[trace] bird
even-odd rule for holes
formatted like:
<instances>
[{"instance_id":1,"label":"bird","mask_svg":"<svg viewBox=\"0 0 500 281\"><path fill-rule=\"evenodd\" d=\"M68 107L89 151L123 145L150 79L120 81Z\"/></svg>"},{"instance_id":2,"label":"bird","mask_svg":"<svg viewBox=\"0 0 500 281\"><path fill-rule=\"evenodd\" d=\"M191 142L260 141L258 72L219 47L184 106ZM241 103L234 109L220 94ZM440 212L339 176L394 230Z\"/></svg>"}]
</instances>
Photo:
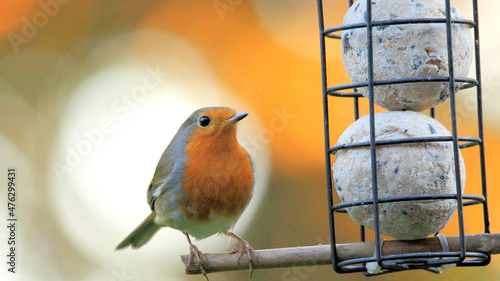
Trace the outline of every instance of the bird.
<instances>
[{"instance_id":1,"label":"bird","mask_svg":"<svg viewBox=\"0 0 500 281\"><path fill-rule=\"evenodd\" d=\"M250 279L253 272L253 265L258 262L257 254L247 241L234 234L231 230L247 206L252 196L255 179L254 165L251 156L238 142L236 124L246 117L248 113L237 113L233 108L219 107L205 107L194 111L181 126L161 156L147 191L147 199L152 213L120 243L115 250L119 250L130 246L135 250L148 242L160 228L169 227L181 231L187 238L191 250L185 266L196 265L204 276L208 280L205 268L206 260L203 254L191 241L191 237L202 239L218 234L224 234L237 240L241 245L238 263L246 255L249 263Z\"/></svg>"}]
</instances>

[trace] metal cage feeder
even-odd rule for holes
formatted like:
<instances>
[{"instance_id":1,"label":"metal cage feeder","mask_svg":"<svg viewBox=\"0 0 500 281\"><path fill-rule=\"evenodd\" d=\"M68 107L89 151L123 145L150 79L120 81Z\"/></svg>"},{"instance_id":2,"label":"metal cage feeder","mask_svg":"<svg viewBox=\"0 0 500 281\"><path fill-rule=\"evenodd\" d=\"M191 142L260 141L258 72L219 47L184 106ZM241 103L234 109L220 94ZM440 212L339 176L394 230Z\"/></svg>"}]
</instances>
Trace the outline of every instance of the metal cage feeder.
<instances>
[{"instance_id":1,"label":"metal cage feeder","mask_svg":"<svg viewBox=\"0 0 500 281\"><path fill-rule=\"evenodd\" d=\"M380 274L412 269L424 269L434 272L440 272L439 267L454 263L458 266L483 266L489 264L491 256L483 253L467 251L465 243L464 208L471 205L481 204L483 208L484 233L490 233L489 224L483 127L483 113L482 108L479 39L479 21L477 0L472 0L473 20L465 20L451 19L450 0L445 0L446 18L421 18L372 21L372 0L357 0L366 2L366 13L365 22L338 26L324 29L323 0L317 0L320 38L325 147L325 151L330 227L332 264L335 271L339 273L364 272L368 276L372 275L367 268L367 263L376 263L380 268ZM451 136L422 137L386 140L375 140L374 86L407 83L420 83L422 82L448 82L450 95ZM456 183L456 192L452 194L437 194L388 197L380 198L378 194L376 164L376 147L408 143L421 143L423 142L451 142L453 147ZM392 255L383 255L379 219L379 206L384 203L420 200L435 200L438 199L451 199L456 201L457 208L460 251L451 252L442 241L447 239L440 239L444 252L422 252ZM373 59L373 27L394 25L433 24L445 24L446 29L448 60L448 77L427 77L399 78L388 80L374 80ZM346 30L364 28L367 32L367 43L368 81L328 87L327 77L326 44L327 39L341 39L339 32ZM370 147L372 187L372 199L340 203L334 203L333 188L332 161L331 156L335 151L354 148L357 147ZM335 217L349 208L360 205L372 205L374 214L375 252L373 257L339 261L336 246L336 238ZM331 124L328 111L330 99L348 98L353 99L354 109L354 120L359 119L359 99L364 97L355 89L368 87L368 93L370 124L370 141L345 145L331 146L330 139ZM455 77L453 69L453 59L452 28L454 24L466 25L473 29L475 72L475 78ZM477 124L478 136L459 136L457 126L456 98L455 82L463 82L461 89L475 87L477 102ZM462 194L461 187L459 161L459 149L479 146L479 162L481 174L481 195ZM360 226L360 242L366 242L365 228ZM435 118L434 108L430 108L430 117ZM353 4L353 0L348 0L349 8Z\"/></svg>"}]
</instances>

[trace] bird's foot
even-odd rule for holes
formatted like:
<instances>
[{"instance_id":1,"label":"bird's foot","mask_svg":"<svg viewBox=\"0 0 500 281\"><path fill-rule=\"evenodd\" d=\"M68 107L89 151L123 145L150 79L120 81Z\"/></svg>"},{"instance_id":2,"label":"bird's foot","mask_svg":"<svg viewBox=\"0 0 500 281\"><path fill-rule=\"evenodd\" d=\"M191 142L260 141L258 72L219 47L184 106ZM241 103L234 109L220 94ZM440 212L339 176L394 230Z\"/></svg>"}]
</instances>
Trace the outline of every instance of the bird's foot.
<instances>
[{"instance_id":1,"label":"bird's foot","mask_svg":"<svg viewBox=\"0 0 500 281\"><path fill-rule=\"evenodd\" d=\"M246 254L248 261L249 266L250 278L252 278L253 272L253 267L257 262L258 264L258 257L254 250L246 240L240 239L240 241L242 248L238 251L240 252L238 260L239 265L242 259Z\"/></svg>"},{"instance_id":2,"label":"bird's foot","mask_svg":"<svg viewBox=\"0 0 500 281\"><path fill-rule=\"evenodd\" d=\"M208 281L209 279L207 276L206 270L204 269L204 265L206 265L206 260L202 252L195 245L191 244L190 245L190 252L189 257L186 263L186 267L188 267L192 265L200 269L200 270L202 274L207 280Z\"/></svg>"},{"instance_id":3,"label":"bird's foot","mask_svg":"<svg viewBox=\"0 0 500 281\"><path fill-rule=\"evenodd\" d=\"M258 264L258 257L254 250L246 240L242 239L233 233L231 232L226 232L225 234L237 240L241 245L242 246L240 250L239 249L240 254L238 259L238 263L239 265L242 259L246 254L248 261L249 266L250 278L252 278L253 271L253 267L257 262ZM231 253L235 253L239 251L233 251L232 250Z\"/></svg>"}]
</instances>

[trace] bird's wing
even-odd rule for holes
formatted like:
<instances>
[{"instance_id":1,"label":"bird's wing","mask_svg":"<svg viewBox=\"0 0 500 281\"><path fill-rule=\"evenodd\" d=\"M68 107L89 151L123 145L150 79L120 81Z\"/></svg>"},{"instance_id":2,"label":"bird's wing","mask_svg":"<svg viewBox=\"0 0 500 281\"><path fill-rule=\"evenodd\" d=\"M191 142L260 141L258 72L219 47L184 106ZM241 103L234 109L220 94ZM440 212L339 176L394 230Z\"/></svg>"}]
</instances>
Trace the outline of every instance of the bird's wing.
<instances>
[{"instance_id":1,"label":"bird's wing","mask_svg":"<svg viewBox=\"0 0 500 281\"><path fill-rule=\"evenodd\" d=\"M185 142L181 144L179 138L174 138L161 157L156 169L152 180L148 188L147 196L150 207L154 212L154 203L157 198L168 189L179 186L181 177L184 173L184 165L186 158L184 149L179 150L179 149L176 150L172 147L185 147Z\"/></svg>"},{"instance_id":2,"label":"bird's wing","mask_svg":"<svg viewBox=\"0 0 500 281\"><path fill-rule=\"evenodd\" d=\"M148 189L148 202L152 210L154 210L154 204L155 200L163 194L168 189L176 187L180 185L180 178L178 175L182 173L181 164L174 163L173 167L170 172L163 180L156 182L152 181Z\"/></svg>"}]
</instances>

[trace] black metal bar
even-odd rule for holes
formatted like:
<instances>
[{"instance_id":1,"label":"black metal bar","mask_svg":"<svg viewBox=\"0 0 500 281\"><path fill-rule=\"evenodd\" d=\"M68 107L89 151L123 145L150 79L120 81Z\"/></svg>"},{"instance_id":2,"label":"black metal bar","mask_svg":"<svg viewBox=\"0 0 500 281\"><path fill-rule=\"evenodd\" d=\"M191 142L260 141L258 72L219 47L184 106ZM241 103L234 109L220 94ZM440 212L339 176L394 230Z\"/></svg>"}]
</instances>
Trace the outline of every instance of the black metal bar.
<instances>
[{"instance_id":1,"label":"black metal bar","mask_svg":"<svg viewBox=\"0 0 500 281\"><path fill-rule=\"evenodd\" d=\"M366 240L365 226L361 225L360 226L360 240L361 242L365 242Z\"/></svg>"},{"instance_id":2,"label":"black metal bar","mask_svg":"<svg viewBox=\"0 0 500 281\"><path fill-rule=\"evenodd\" d=\"M410 201L414 201L439 200L452 200L456 199L456 194L422 194L420 195L409 195L405 196L389 197L379 198L378 202L381 204L387 203L400 202ZM367 199L363 200L353 201L349 202L336 204L332 208L333 211L342 210L342 211L348 208L359 206L370 205L374 204L374 201L371 199ZM462 203L465 206L480 204L484 202L484 197L477 195L463 195L463 199L469 200Z\"/></svg>"},{"instance_id":3,"label":"black metal bar","mask_svg":"<svg viewBox=\"0 0 500 281\"><path fill-rule=\"evenodd\" d=\"M415 19L397 19L377 21L372 21L372 26L383 26L398 25L419 24L442 23L446 23L446 18L417 18ZM335 32L353 29L365 28L367 27L366 23L354 23L352 24L348 24L335 27L329 28L323 31L323 32L327 37L339 39L342 36L333 33ZM464 24L470 26L471 28L475 26L475 22L470 20L464 19L451 19L452 24Z\"/></svg>"},{"instance_id":4,"label":"black metal bar","mask_svg":"<svg viewBox=\"0 0 500 281\"><path fill-rule=\"evenodd\" d=\"M381 246L380 237L381 239L379 220L378 187L377 178L375 132L374 84L373 61L373 42L372 33L373 29L372 22L372 0L366 0L366 17L367 39L367 53L368 71L367 76L369 99L370 136L370 146L371 166L372 188L374 219L375 241L375 256L378 264L381 266L382 256Z\"/></svg>"},{"instance_id":5,"label":"black metal bar","mask_svg":"<svg viewBox=\"0 0 500 281\"><path fill-rule=\"evenodd\" d=\"M335 271L339 271L336 267L337 262L336 257L336 245L334 221L334 212L330 208L333 204L331 165L331 157L329 152L330 142L329 117L328 106L327 83L326 54L324 30L324 21L322 0L318 0L317 2L320 42L321 61L322 79L323 102L324 122L324 131L325 153L325 161L328 199L330 228L331 251L332 259L332 265Z\"/></svg>"},{"instance_id":6,"label":"black metal bar","mask_svg":"<svg viewBox=\"0 0 500 281\"><path fill-rule=\"evenodd\" d=\"M372 82L376 86L388 85L397 84L414 83L433 82L449 82L449 77L434 77L423 77L401 78L385 80L377 80ZM368 87L368 82L359 82L357 83L353 83L335 86L328 88L327 93L332 96L347 97L352 97L356 96L361 97L361 94L356 94L341 92L334 94L337 91L349 89L360 88ZM465 77L458 77L454 79L457 82L461 82L466 83L460 88L463 89L471 88L477 85L477 80Z\"/></svg>"},{"instance_id":7,"label":"black metal bar","mask_svg":"<svg viewBox=\"0 0 500 281\"><path fill-rule=\"evenodd\" d=\"M481 72L480 59L479 26L479 22L478 7L477 0L473 0L473 15L475 24L474 33L474 37L476 74L477 88L476 86L477 98L478 135L481 140L481 143L479 147L480 159L481 180L482 188L482 193L485 198L485 202L483 204L483 208L484 228L485 233L490 233L490 227L488 206L487 193L486 169L485 162L484 132L483 123L482 93L482 87Z\"/></svg>"},{"instance_id":8,"label":"black metal bar","mask_svg":"<svg viewBox=\"0 0 500 281\"><path fill-rule=\"evenodd\" d=\"M440 266L444 264L447 264L460 262L459 258L452 258L455 257L459 257L461 252L422 252L420 253L413 253L392 255L388 255L384 256L384 261L397 261L401 263L414 262L435 266ZM361 263L372 262L377 260L373 257L367 257L365 258L359 258L340 262L339 265L343 266ZM483 253L475 252L468 252L467 255L468 258L473 258L486 259L487 255ZM424 267L418 267L419 270ZM450 258L448 259L440 259L442 258ZM384 267L386 264L384 262Z\"/></svg>"},{"instance_id":9,"label":"black metal bar","mask_svg":"<svg viewBox=\"0 0 500 281\"><path fill-rule=\"evenodd\" d=\"M460 253L460 257L462 261L465 259L466 250L465 239L465 234L463 216L462 191L461 182L461 175L459 157L458 137L456 117L455 85L453 57L452 23L451 22L451 5L450 0L445 0L446 26L447 47L448 55L449 84L450 98L451 121L453 142L454 163L455 171L456 191L457 209L459 226L460 242L461 249Z\"/></svg>"},{"instance_id":10,"label":"black metal bar","mask_svg":"<svg viewBox=\"0 0 500 281\"><path fill-rule=\"evenodd\" d=\"M354 121L358 120L360 118L359 115L359 97L354 97ZM353 92L357 94L357 90L355 88Z\"/></svg>"},{"instance_id":11,"label":"black metal bar","mask_svg":"<svg viewBox=\"0 0 500 281\"><path fill-rule=\"evenodd\" d=\"M378 146L386 145L403 144L417 143L426 142L449 142L453 141L453 136L434 136L432 137L419 137L405 138L385 140L379 140L374 143ZM339 150L366 147L370 145L370 142L357 142L359 143L342 144L336 145L330 149L330 153L333 153ZM467 142L458 146L461 148L465 148L475 146L481 143L481 140L477 137L464 137L462 136L457 138L460 141L464 141Z\"/></svg>"}]
</instances>

